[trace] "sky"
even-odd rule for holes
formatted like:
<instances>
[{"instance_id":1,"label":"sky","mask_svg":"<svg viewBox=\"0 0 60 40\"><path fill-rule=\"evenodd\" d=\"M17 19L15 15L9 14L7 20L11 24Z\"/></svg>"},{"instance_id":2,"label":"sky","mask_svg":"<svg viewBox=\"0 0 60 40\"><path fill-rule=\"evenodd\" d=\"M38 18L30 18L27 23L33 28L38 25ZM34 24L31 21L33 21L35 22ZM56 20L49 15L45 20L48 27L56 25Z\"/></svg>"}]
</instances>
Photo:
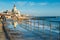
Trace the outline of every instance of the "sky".
<instances>
[{"instance_id":1,"label":"sky","mask_svg":"<svg viewBox=\"0 0 60 40\"><path fill-rule=\"evenodd\" d=\"M21 13L22 14L26 14L34 16L60 16L60 0L0 0L0 12L3 11L8 10L12 10L12 9L14 5L15 4L17 8Z\"/></svg>"}]
</instances>

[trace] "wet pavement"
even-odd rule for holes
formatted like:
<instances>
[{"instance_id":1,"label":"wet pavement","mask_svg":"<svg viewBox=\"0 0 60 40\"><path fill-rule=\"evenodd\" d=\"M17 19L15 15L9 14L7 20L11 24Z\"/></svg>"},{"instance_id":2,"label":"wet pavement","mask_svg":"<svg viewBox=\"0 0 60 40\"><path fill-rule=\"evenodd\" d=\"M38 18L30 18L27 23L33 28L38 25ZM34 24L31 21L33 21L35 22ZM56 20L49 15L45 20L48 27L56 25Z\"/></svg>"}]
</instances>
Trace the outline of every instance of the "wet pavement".
<instances>
[{"instance_id":1,"label":"wet pavement","mask_svg":"<svg viewBox=\"0 0 60 40\"><path fill-rule=\"evenodd\" d=\"M43 29L40 29L38 32L38 28L39 27L35 26L36 28L34 30L34 26L31 26L29 27L30 24L25 25L27 24L23 23L19 24L18 23L15 29L14 26L12 23L13 21L12 20L8 20L7 22L7 26L5 27L7 31L8 35L9 35L11 40L59 40L59 33L57 33L53 31L48 30L44 30L44 34L43 31ZM33 30L32 31L30 27L32 27ZM51 35L50 33L51 31Z\"/></svg>"}]
</instances>

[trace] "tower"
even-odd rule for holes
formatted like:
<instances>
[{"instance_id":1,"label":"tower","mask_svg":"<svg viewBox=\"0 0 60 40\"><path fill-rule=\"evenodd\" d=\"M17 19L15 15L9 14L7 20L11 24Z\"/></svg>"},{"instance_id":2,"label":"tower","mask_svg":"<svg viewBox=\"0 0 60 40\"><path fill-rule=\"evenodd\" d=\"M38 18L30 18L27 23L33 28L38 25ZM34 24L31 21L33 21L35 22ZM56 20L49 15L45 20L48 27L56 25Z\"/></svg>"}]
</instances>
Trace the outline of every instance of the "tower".
<instances>
[{"instance_id":1,"label":"tower","mask_svg":"<svg viewBox=\"0 0 60 40\"><path fill-rule=\"evenodd\" d=\"M15 15L17 10L15 5L15 3L14 6L12 10L12 11Z\"/></svg>"},{"instance_id":2,"label":"tower","mask_svg":"<svg viewBox=\"0 0 60 40\"><path fill-rule=\"evenodd\" d=\"M20 11L18 11L14 3L14 6L12 10L12 13L16 15L16 16L20 16Z\"/></svg>"}]
</instances>

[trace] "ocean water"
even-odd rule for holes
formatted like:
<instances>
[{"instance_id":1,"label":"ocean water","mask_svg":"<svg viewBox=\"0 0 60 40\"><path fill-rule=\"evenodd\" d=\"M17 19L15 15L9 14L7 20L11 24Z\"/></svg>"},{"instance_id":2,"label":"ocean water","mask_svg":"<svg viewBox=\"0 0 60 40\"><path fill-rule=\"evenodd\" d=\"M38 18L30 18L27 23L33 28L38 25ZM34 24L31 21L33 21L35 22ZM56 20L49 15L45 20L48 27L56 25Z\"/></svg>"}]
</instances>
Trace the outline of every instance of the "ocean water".
<instances>
[{"instance_id":1,"label":"ocean water","mask_svg":"<svg viewBox=\"0 0 60 40\"><path fill-rule=\"evenodd\" d=\"M17 23L16 27L15 29L12 23L13 21L12 20L8 20L7 23L8 23L7 28L9 28L11 30L16 30L14 31L18 30L22 32L25 39L26 38L30 38L31 39L32 38L34 40L59 40L60 35L59 37L60 33L59 35L60 32L59 27L60 29L60 17L34 17L40 19L40 18L44 18L44 20L25 20L20 24ZM26 22L29 21L29 23Z\"/></svg>"}]
</instances>

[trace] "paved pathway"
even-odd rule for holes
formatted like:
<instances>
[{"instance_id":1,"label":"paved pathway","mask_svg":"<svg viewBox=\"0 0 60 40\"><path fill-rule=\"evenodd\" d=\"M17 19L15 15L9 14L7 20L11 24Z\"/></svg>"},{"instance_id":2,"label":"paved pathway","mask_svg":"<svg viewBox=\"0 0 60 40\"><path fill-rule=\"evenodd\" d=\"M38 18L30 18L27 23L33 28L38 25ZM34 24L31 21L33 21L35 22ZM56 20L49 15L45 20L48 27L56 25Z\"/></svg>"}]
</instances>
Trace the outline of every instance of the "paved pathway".
<instances>
[{"instance_id":1,"label":"paved pathway","mask_svg":"<svg viewBox=\"0 0 60 40\"><path fill-rule=\"evenodd\" d=\"M5 35L5 34L2 27L2 23L0 23L0 40L6 40Z\"/></svg>"}]
</instances>

